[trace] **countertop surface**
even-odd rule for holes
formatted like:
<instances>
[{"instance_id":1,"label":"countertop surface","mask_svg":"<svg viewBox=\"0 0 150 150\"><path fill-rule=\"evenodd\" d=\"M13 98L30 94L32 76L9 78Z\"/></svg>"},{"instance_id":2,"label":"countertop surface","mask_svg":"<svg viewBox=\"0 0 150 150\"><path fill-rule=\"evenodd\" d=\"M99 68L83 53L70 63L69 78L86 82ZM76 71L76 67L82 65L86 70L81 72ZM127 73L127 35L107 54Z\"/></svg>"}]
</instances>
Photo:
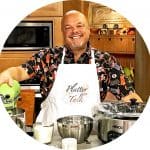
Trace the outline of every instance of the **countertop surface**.
<instances>
[{"instance_id":1,"label":"countertop surface","mask_svg":"<svg viewBox=\"0 0 150 150\"><path fill-rule=\"evenodd\" d=\"M92 130L91 134L90 135L87 140L83 143L79 144L77 144L77 150L89 149L92 148L97 147L103 145L102 141L99 139L97 134L95 133L97 132ZM59 149L62 149L62 139L58 132L59 131L55 128L54 127L52 138L50 143L48 144L47 145L51 147L55 147ZM28 127L24 126L23 130L27 133L33 132L33 128L32 127ZM23 118L19 118L22 122L23 124L24 120ZM34 138L33 135L32 137Z\"/></svg>"},{"instance_id":2,"label":"countertop surface","mask_svg":"<svg viewBox=\"0 0 150 150\"><path fill-rule=\"evenodd\" d=\"M80 150L84 149L88 149L100 146L103 144L99 139L97 135L93 133L88 137L87 141L83 142L85 143L77 144L77 149ZM60 148L61 150L62 146L62 139L58 133L59 132L57 132L53 133L53 135L52 140L50 144L47 145L52 146L53 146L57 148Z\"/></svg>"}]
</instances>

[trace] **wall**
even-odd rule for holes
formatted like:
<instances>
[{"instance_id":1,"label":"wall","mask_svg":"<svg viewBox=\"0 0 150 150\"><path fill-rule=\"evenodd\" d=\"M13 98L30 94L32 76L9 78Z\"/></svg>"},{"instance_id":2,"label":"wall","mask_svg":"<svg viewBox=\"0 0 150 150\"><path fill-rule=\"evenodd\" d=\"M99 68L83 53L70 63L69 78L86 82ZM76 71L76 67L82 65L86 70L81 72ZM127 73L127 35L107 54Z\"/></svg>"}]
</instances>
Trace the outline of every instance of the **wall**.
<instances>
[{"instance_id":1,"label":"wall","mask_svg":"<svg viewBox=\"0 0 150 150\"><path fill-rule=\"evenodd\" d=\"M148 52L148 50L145 43L143 39L137 31L136 38L136 47L135 64L136 64L135 71L135 84L136 90L141 97L145 102L148 98L150 94L150 56Z\"/></svg>"}]
</instances>

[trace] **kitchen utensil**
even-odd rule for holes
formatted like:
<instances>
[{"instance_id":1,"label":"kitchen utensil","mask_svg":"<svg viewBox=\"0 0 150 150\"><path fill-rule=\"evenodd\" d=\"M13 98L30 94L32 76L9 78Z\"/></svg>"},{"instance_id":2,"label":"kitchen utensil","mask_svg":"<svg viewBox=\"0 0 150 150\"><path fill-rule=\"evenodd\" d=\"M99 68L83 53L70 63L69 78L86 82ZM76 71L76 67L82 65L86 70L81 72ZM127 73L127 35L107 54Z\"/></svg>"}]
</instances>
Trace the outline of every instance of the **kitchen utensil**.
<instances>
[{"instance_id":1,"label":"kitchen utensil","mask_svg":"<svg viewBox=\"0 0 150 150\"><path fill-rule=\"evenodd\" d=\"M71 115L73 116L68 116L57 119L57 123L58 131L61 137L63 138L67 138L72 137L70 138L75 138L77 139L77 143L81 143L85 142L88 138L92 130L93 126L93 119L89 117L85 116L77 115Z\"/></svg>"},{"instance_id":2,"label":"kitchen utensil","mask_svg":"<svg viewBox=\"0 0 150 150\"><path fill-rule=\"evenodd\" d=\"M2 101L4 105L4 106L12 119L18 126L19 127L22 129L24 128L25 112L24 114L25 110L24 109L18 108L16 106L16 101L18 100L20 93L21 88L19 82L15 80L13 80L13 84L14 85L10 86L6 83L1 84L0 87L0 94Z\"/></svg>"},{"instance_id":3,"label":"kitchen utensil","mask_svg":"<svg viewBox=\"0 0 150 150\"><path fill-rule=\"evenodd\" d=\"M0 94L3 95L3 96L8 98L9 97L11 99L15 100L15 99L20 93L20 85L18 81L14 80L13 79L13 84L14 85L10 86L6 83L1 84L0 87Z\"/></svg>"},{"instance_id":4,"label":"kitchen utensil","mask_svg":"<svg viewBox=\"0 0 150 150\"><path fill-rule=\"evenodd\" d=\"M65 150L77 150L77 139L73 138L65 138L63 139L62 140L62 149Z\"/></svg>"},{"instance_id":5,"label":"kitchen utensil","mask_svg":"<svg viewBox=\"0 0 150 150\"><path fill-rule=\"evenodd\" d=\"M145 104L141 103L137 103L134 101L132 99L130 103L121 102L109 103L102 103L103 107L103 111L99 111L98 127L98 135L99 139L105 143L109 142L117 138L127 131L136 121L138 119L144 108Z\"/></svg>"},{"instance_id":6,"label":"kitchen utensil","mask_svg":"<svg viewBox=\"0 0 150 150\"><path fill-rule=\"evenodd\" d=\"M34 138L40 142L46 144L52 143L51 142L53 134L54 124L49 125L45 126L41 123L38 123L38 122L34 124L33 127Z\"/></svg>"},{"instance_id":7,"label":"kitchen utensil","mask_svg":"<svg viewBox=\"0 0 150 150\"><path fill-rule=\"evenodd\" d=\"M117 138L127 131L135 122L137 119L138 118L133 119L132 117L132 119L128 118L129 119L119 118L120 119L116 118L102 118L104 119L99 119L98 122L98 136L101 141L105 143L109 142Z\"/></svg>"},{"instance_id":8,"label":"kitchen utensil","mask_svg":"<svg viewBox=\"0 0 150 150\"><path fill-rule=\"evenodd\" d=\"M13 113L10 111L12 110L13 112L13 110L16 106L16 100L18 99L20 92L21 88L19 82L15 80L14 79L13 84L14 85L10 86L6 83L0 85L0 95L2 99L4 105L9 114Z\"/></svg>"}]
</instances>

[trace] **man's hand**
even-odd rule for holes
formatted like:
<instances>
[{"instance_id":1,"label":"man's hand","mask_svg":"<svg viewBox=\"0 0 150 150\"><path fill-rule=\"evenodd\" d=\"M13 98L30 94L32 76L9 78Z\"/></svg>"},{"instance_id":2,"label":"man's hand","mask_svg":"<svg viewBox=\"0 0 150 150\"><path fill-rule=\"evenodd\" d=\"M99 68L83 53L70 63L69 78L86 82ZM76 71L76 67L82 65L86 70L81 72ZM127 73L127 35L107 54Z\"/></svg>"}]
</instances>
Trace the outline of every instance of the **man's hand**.
<instances>
[{"instance_id":1,"label":"man's hand","mask_svg":"<svg viewBox=\"0 0 150 150\"><path fill-rule=\"evenodd\" d=\"M1 73L0 74L0 84L7 83L9 84L7 85L13 86L13 80L20 81L22 81L30 78L26 71L25 70L25 69L20 66L16 66L18 67L13 67L9 68L6 70L5 70Z\"/></svg>"},{"instance_id":2,"label":"man's hand","mask_svg":"<svg viewBox=\"0 0 150 150\"><path fill-rule=\"evenodd\" d=\"M122 101L127 102L132 102L129 100L133 99L136 99L137 101L135 102L143 102L139 95L135 92L130 92L129 95L126 96L122 98Z\"/></svg>"},{"instance_id":3,"label":"man's hand","mask_svg":"<svg viewBox=\"0 0 150 150\"><path fill-rule=\"evenodd\" d=\"M4 83L6 83L10 86L13 86L13 79L9 74L7 71L5 71L1 73L0 76L0 85Z\"/></svg>"},{"instance_id":4,"label":"man's hand","mask_svg":"<svg viewBox=\"0 0 150 150\"><path fill-rule=\"evenodd\" d=\"M136 99L138 103L139 102L143 102L139 95L135 92L130 92L129 95L128 95L124 97L123 96L121 100L124 102L132 102L130 100L132 99ZM117 102L118 101L115 96L115 94L114 96L111 92L107 92L106 96L104 100L104 102Z\"/></svg>"}]
</instances>

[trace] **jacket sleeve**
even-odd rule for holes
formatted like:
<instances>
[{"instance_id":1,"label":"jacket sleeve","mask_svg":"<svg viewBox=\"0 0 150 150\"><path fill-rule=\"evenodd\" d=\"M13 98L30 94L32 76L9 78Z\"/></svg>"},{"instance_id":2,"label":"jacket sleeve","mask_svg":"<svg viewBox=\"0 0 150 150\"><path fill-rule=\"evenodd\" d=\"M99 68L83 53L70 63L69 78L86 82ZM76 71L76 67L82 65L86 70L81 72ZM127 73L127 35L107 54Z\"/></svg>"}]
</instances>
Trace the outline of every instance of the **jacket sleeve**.
<instances>
[{"instance_id":1,"label":"jacket sleeve","mask_svg":"<svg viewBox=\"0 0 150 150\"><path fill-rule=\"evenodd\" d=\"M105 97L107 92L108 91L115 95L118 100L119 100L123 97L129 94L130 91L134 91L134 87L132 83L131 84L128 78L124 73L122 66L119 63L116 58L108 53L104 52L106 53L100 52L102 53L98 54L96 61L97 66L98 80L99 78L100 92L101 98L103 101Z\"/></svg>"}]
</instances>

